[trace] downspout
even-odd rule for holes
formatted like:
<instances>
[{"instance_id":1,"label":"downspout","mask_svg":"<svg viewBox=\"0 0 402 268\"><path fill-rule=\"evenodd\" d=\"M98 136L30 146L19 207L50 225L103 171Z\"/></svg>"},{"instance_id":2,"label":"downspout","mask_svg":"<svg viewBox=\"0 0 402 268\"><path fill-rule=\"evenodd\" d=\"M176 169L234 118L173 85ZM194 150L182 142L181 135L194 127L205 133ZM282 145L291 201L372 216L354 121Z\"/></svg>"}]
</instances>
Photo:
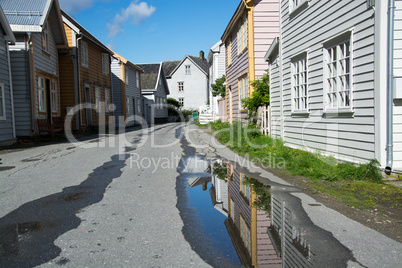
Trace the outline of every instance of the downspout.
<instances>
[{"instance_id":1,"label":"downspout","mask_svg":"<svg viewBox=\"0 0 402 268\"><path fill-rule=\"evenodd\" d=\"M385 173L389 175L391 173L393 164L393 74L394 46L394 18L395 0L389 0L388 5L388 39L387 62L387 112L387 129L386 152L386 162Z\"/></svg>"},{"instance_id":2,"label":"downspout","mask_svg":"<svg viewBox=\"0 0 402 268\"><path fill-rule=\"evenodd\" d=\"M8 64L9 80L10 94L11 100L12 118L13 134L13 138L16 138L16 132L15 117L14 100L13 91L13 87L11 69L11 65L9 47L8 42L6 42L6 47L8 59Z\"/></svg>"},{"instance_id":3,"label":"downspout","mask_svg":"<svg viewBox=\"0 0 402 268\"><path fill-rule=\"evenodd\" d=\"M37 113L36 100L37 102L36 95L36 74L35 70L33 44L32 35L31 31L27 33L28 37L27 43L28 49L28 53L29 63L30 73L31 101L31 131L33 131L34 132L30 134L36 135L36 123Z\"/></svg>"}]
</instances>

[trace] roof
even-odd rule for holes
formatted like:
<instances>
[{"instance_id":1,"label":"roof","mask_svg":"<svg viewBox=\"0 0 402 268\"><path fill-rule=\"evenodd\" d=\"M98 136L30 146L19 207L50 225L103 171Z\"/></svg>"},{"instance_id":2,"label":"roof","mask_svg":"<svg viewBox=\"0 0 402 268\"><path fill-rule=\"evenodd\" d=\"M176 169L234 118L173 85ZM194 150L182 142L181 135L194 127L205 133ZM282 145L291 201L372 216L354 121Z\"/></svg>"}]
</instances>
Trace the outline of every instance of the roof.
<instances>
[{"instance_id":1,"label":"roof","mask_svg":"<svg viewBox=\"0 0 402 268\"><path fill-rule=\"evenodd\" d=\"M55 42L58 46L67 47L68 45L61 16L58 0L0 0L0 4L13 32L42 32L44 23L48 21L48 22L52 31Z\"/></svg>"},{"instance_id":2,"label":"roof","mask_svg":"<svg viewBox=\"0 0 402 268\"><path fill-rule=\"evenodd\" d=\"M186 55L180 62L181 63L177 64L175 68L170 73L167 77L171 77L176 71L185 61L187 59L188 59L194 63L204 74L208 76L209 72L209 64L206 60L202 60L201 58L193 56Z\"/></svg>"},{"instance_id":3,"label":"roof","mask_svg":"<svg viewBox=\"0 0 402 268\"><path fill-rule=\"evenodd\" d=\"M272 56L277 54L280 42L278 37L275 37L272 42L267 52L264 57L265 61L269 61Z\"/></svg>"},{"instance_id":4,"label":"roof","mask_svg":"<svg viewBox=\"0 0 402 268\"><path fill-rule=\"evenodd\" d=\"M61 9L61 13L63 17L63 21L71 28L71 26L75 26L73 27L80 32L77 33L80 34L85 38L89 40L97 45L112 55L115 53L111 50L100 41L82 26L64 11L62 10Z\"/></svg>"},{"instance_id":5,"label":"roof","mask_svg":"<svg viewBox=\"0 0 402 268\"><path fill-rule=\"evenodd\" d=\"M113 57L119 60L125 64L128 65L141 72L144 72L144 70L138 66L131 62L126 59L118 54L114 52Z\"/></svg>"},{"instance_id":6,"label":"roof","mask_svg":"<svg viewBox=\"0 0 402 268\"><path fill-rule=\"evenodd\" d=\"M172 73L180 63L182 61L178 60L176 61L167 61L162 63L165 74L167 78L170 78Z\"/></svg>"},{"instance_id":7,"label":"roof","mask_svg":"<svg viewBox=\"0 0 402 268\"><path fill-rule=\"evenodd\" d=\"M160 63L156 63L158 64L139 64L138 66L145 71L143 73L141 76L141 90L156 90L156 87L159 74L160 70Z\"/></svg>"},{"instance_id":8,"label":"roof","mask_svg":"<svg viewBox=\"0 0 402 268\"><path fill-rule=\"evenodd\" d=\"M243 0L241 0L235 12L227 26L221 38L222 42L226 42L226 40L230 35L232 31L237 25L236 25L238 21L241 17L246 8L246 7Z\"/></svg>"},{"instance_id":9,"label":"roof","mask_svg":"<svg viewBox=\"0 0 402 268\"><path fill-rule=\"evenodd\" d=\"M218 53L220 52L220 48L223 44L223 43L220 39L215 45L211 47L208 54L207 60L209 63L213 60L212 59L214 53Z\"/></svg>"},{"instance_id":10,"label":"roof","mask_svg":"<svg viewBox=\"0 0 402 268\"><path fill-rule=\"evenodd\" d=\"M14 44L16 40L14 35L8 22L7 19L4 14L3 10L0 5L0 22L2 29L3 27L4 33L4 39L12 44Z\"/></svg>"}]
</instances>

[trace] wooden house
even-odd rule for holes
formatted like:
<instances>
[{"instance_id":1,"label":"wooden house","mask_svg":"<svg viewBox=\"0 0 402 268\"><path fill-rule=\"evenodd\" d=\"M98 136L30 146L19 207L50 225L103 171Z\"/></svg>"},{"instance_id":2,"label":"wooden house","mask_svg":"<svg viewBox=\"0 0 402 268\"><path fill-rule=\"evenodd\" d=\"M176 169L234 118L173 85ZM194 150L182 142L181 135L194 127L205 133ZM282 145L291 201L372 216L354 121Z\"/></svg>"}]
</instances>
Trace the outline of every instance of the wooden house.
<instances>
[{"instance_id":1,"label":"wooden house","mask_svg":"<svg viewBox=\"0 0 402 268\"><path fill-rule=\"evenodd\" d=\"M198 109L200 106L207 105L208 99L209 64L204 57L204 52L200 51L200 57L196 57L187 55L180 61L164 62L163 65L170 93L169 97L173 98L179 101L184 109Z\"/></svg>"},{"instance_id":2,"label":"wooden house","mask_svg":"<svg viewBox=\"0 0 402 268\"><path fill-rule=\"evenodd\" d=\"M257 200L257 195L252 189L249 183L245 182L246 177L244 173L237 169L232 165L228 163L228 218L225 223L232 241L240 260L245 267L282 267L282 263L281 258L277 256L274 246L268 234L267 229L271 224L270 217L267 211L259 209L253 204Z\"/></svg>"},{"instance_id":3,"label":"wooden house","mask_svg":"<svg viewBox=\"0 0 402 268\"><path fill-rule=\"evenodd\" d=\"M111 65L112 75L112 82L113 102L115 106L114 114L115 116L115 122L116 126L131 126L139 122L135 122L133 117L134 115L142 117L143 115L143 106L141 88L141 74L144 70L116 53L114 53L112 59Z\"/></svg>"},{"instance_id":4,"label":"wooden house","mask_svg":"<svg viewBox=\"0 0 402 268\"><path fill-rule=\"evenodd\" d=\"M168 121L167 101L167 97L170 93L168 85L163 68L162 67L162 63L158 63L156 64L143 64L137 65L145 71L141 76L141 91L143 95L144 104L143 111L144 117L149 124L158 123L164 123Z\"/></svg>"},{"instance_id":5,"label":"wooden house","mask_svg":"<svg viewBox=\"0 0 402 268\"><path fill-rule=\"evenodd\" d=\"M357 163L377 159L383 167L396 170L402 170L402 7L402 1L394 1L395 8L388 9L388 1L367 1L363 0L353 1L296 1L282 0L280 18L281 29L279 35L272 43L265 57L269 61L272 135L281 138L291 147L320 152L340 160ZM393 49L388 47L387 20L394 21L394 28L390 32L394 34ZM394 10L395 16L388 18L388 10ZM394 66L386 73L390 62ZM392 52L393 56L387 56L387 51ZM392 79L387 84L387 77Z\"/></svg>"},{"instance_id":6,"label":"wooden house","mask_svg":"<svg viewBox=\"0 0 402 268\"><path fill-rule=\"evenodd\" d=\"M221 38L222 42L225 43L226 53L226 88L227 119L230 123L234 120L241 120L246 116L247 112L242 105L242 99L249 97L252 90L250 83L265 74L267 68L264 56L273 39L279 34L279 0L242 0L226 28Z\"/></svg>"},{"instance_id":7,"label":"wooden house","mask_svg":"<svg viewBox=\"0 0 402 268\"><path fill-rule=\"evenodd\" d=\"M9 47L11 64L16 136L30 136L34 134L38 134L38 118L50 124L52 124L55 117L61 117L60 94L60 78L58 56L58 51L67 51L68 47L60 12L59 4L57 0L38 0L34 1L16 0L13 1L1 0L0 4L15 36L16 40L15 44Z\"/></svg>"},{"instance_id":8,"label":"wooden house","mask_svg":"<svg viewBox=\"0 0 402 268\"><path fill-rule=\"evenodd\" d=\"M70 114L74 114L72 129L86 128L90 126L94 126L103 125L109 122L107 116L113 116L112 101L111 62L112 51L108 48L69 15L62 11L62 16L65 30L70 49L68 53L59 52L61 83L60 87L62 115Z\"/></svg>"},{"instance_id":9,"label":"wooden house","mask_svg":"<svg viewBox=\"0 0 402 268\"><path fill-rule=\"evenodd\" d=\"M9 52L9 44L15 44L15 37L13 33L1 7L0 8L0 55L0 145L6 145L14 143L16 139L14 112L13 92L11 72Z\"/></svg>"}]
</instances>

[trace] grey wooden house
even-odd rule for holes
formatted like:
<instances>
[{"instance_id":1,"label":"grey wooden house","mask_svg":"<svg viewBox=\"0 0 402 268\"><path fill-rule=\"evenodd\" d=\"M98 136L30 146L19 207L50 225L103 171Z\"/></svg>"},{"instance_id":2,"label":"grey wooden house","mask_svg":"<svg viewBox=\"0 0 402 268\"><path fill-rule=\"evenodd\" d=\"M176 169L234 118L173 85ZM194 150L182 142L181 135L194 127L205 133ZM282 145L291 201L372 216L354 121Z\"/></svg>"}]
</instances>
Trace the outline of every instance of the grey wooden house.
<instances>
[{"instance_id":1,"label":"grey wooden house","mask_svg":"<svg viewBox=\"0 0 402 268\"><path fill-rule=\"evenodd\" d=\"M0 145L3 145L13 143L16 139L15 125L14 114L13 91L11 80L10 60L9 55L9 51L8 46L15 43L15 38L8 22L1 7L0 8L0 76Z\"/></svg>"},{"instance_id":2,"label":"grey wooden house","mask_svg":"<svg viewBox=\"0 0 402 268\"><path fill-rule=\"evenodd\" d=\"M15 124L17 136L29 136L38 134L37 119L46 119L51 125L54 117L60 117L59 71L58 60L58 50L67 50L68 45L61 16L58 0L34 0L30 1L22 0L0 0L0 4L15 36L16 40L15 44L10 46L11 70L12 74L14 97Z\"/></svg>"}]
</instances>

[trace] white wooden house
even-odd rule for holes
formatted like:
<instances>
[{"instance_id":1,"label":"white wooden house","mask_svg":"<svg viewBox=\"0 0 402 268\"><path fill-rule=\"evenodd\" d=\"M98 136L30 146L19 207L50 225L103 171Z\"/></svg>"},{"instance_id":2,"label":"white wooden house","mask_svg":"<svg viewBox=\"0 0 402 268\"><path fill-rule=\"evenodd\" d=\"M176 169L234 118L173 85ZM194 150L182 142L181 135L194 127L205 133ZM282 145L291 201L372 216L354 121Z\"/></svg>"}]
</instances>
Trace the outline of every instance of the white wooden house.
<instances>
[{"instance_id":1,"label":"white wooden house","mask_svg":"<svg viewBox=\"0 0 402 268\"><path fill-rule=\"evenodd\" d=\"M138 64L139 67L144 70L143 74L141 76L141 90L143 97L143 115L145 119L149 124L158 123L164 123L168 121L167 99L167 95L170 93L169 89L162 66L162 63L155 64Z\"/></svg>"},{"instance_id":2,"label":"white wooden house","mask_svg":"<svg viewBox=\"0 0 402 268\"><path fill-rule=\"evenodd\" d=\"M347 0L349 1L283 0L280 3L280 34L272 43L265 57L269 64L271 105L272 113L271 132L273 136L280 137L290 146L312 151L320 151L327 155L331 155L338 159L357 163L377 159L383 167L387 166L387 132L393 136L393 169L402 170L402 92L401 86L402 66L402 0L395 1L394 36L394 58L387 61L387 39L388 1ZM390 61L395 64L389 75L395 76L396 94L392 102L393 115L387 116L387 65ZM387 127L387 118L393 119L393 124Z\"/></svg>"},{"instance_id":3,"label":"white wooden house","mask_svg":"<svg viewBox=\"0 0 402 268\"><path fill-rule=\"evenodd\" d=\"M14 35L7 20L1 7L0 8L0 145L6 145L15 142L16 138L15 123L14 114L13 91L11 73L9 51L9 43L14 44L16 40Z\"/></svg>"},{"instance_id":4,"label":"white wooden house","mask_svg":"<svg viewBox=\"0 0 402 268\"><path fill-rule=\"evenodd\" d=\"M116 126L131 126L139 122L134 122L134 115L142 117L143 115L141 84L141 73L144 71L139 67L116 53L114 53L111 63L112 79L112 84L113 102L115 106L114 114Z\"/></svg>"},{"instance_id":5,"label":"white wooden house","mask_svg":"<svg viewBox=\"0 0 402 268\"><path fill-rule=\"evenodd\" d=\"M68 45L61 16L58 0L38 0L34 1L18 0L9 1L7 0L0 0L0 4L15 36L16 40L15 45L10 46L10 54L13 85L16 136L30 136L38 133L37 119L44 119L51 123L54 117L61 117L60 106L59 77L58 51L63 50L68 51Z\"/></svg>"},{"instance_id":6,"label":"white wooden house","mask_svg":"<svg viewBox=\"0 0 402 268\"><path fill-rule=\"evenodd\" d=\"M196 57L187 55L180 61L168 62L163 62L166 77L170 91L170 97L179 101L184 109L197 109L201 106L207 104L208 100L208 84L209 74L208 76L209 68L208 64L204 56L204 52L200 51L200 57Z\"/></svg>"},{"instance_id":7,"label":"white wooden house","mask_svg":"<svg viewBox=\"0 0 402 268\"><path fill-rule=\"evenodd\" d=\"M221 41L219 41L211 48L208 54L207 61L209 65L209 95L210 105L213 116L213 120L215 121L220 119L225 120L226 118L226 114L219 114L218 100L221 99L221 96L214 97L212 94L212 89L211 85L215 83L217 78L218 79L225 75L225 44Z\"/></svg>"}]
</instances>

